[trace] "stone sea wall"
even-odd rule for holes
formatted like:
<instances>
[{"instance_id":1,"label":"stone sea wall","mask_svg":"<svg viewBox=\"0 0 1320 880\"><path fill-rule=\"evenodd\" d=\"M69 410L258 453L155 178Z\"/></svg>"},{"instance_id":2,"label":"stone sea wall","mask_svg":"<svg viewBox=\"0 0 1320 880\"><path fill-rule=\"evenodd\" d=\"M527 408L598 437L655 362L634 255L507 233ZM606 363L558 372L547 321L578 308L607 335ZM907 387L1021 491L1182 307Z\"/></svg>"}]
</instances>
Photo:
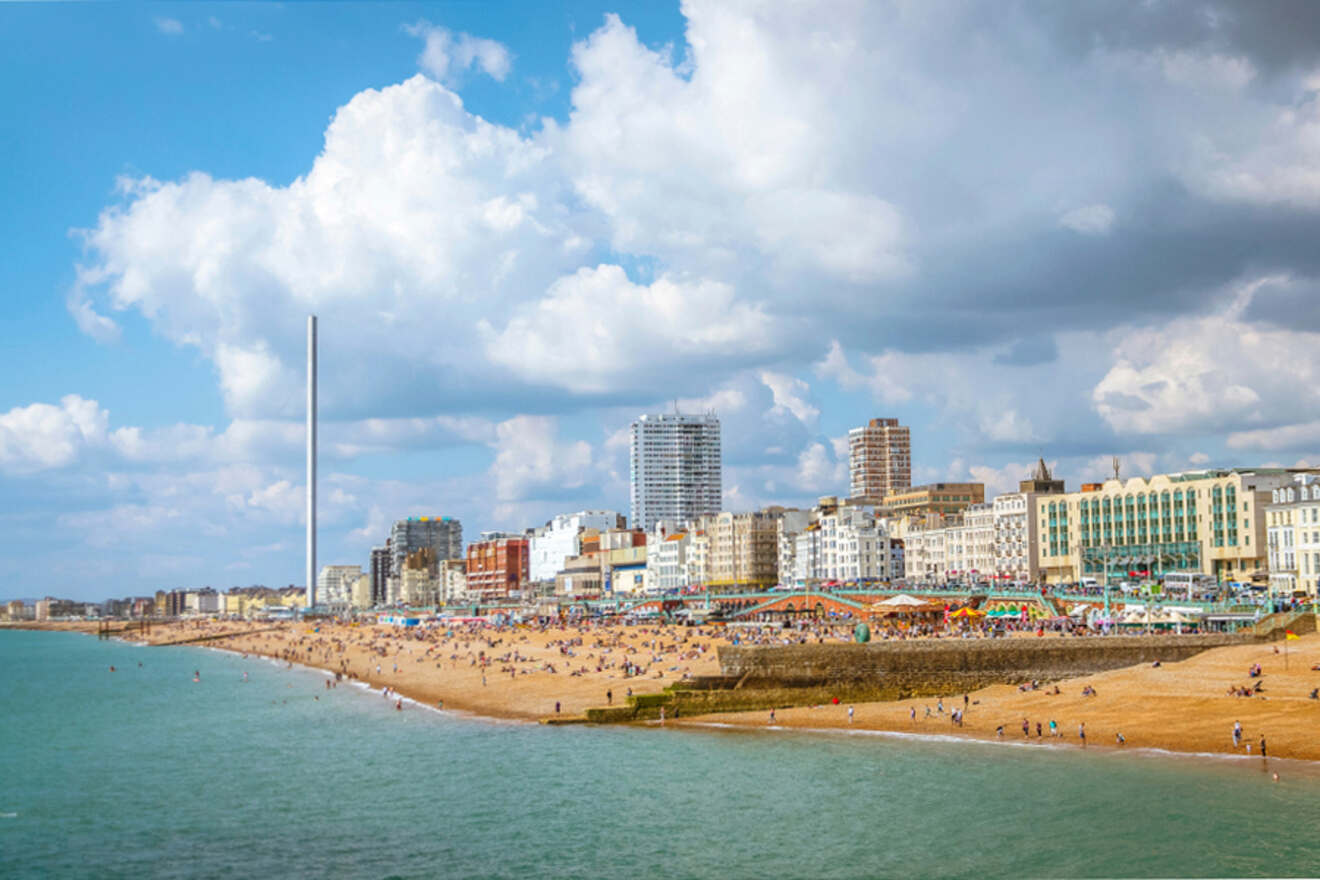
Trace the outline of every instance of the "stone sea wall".
<instances>
[{"instance_id":1,"label":"stone sea wall","mask_svg":"<svg viewBox=\"0 0 1320 880\"><path fill-rule=\"evenodd\" d=\"M1212 648L1261 641L1255 634L1212 634L1204 635L1062 638L960 639L776 646L721 646L717 652L725 679L738 681L738 689L769 690L830 687L855 692L882 693L889 699L962 692L994 684L1058 680L1151 662L1177 662Z\"/></svg>"}]
</instances>

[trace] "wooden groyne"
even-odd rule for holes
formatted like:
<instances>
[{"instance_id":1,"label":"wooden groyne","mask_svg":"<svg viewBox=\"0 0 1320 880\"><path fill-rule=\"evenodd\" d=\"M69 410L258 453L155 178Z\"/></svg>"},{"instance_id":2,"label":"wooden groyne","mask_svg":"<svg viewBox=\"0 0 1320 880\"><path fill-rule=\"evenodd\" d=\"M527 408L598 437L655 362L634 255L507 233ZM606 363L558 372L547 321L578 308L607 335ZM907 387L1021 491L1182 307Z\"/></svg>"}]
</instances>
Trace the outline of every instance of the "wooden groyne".
<instances>
[{"instance_id":1,"label":"wooden groyne","mask_svg":"<svg viewBox=\"0 0 1320 880\"><path fill-rule=\"evenodd\" d=\"M152 647L175 646L197 644L268 632L280 631L281 627L274 626L261 629L246 629L227 633L203 635L166 642L155 643Z\"/></svg>"}]
</instances>

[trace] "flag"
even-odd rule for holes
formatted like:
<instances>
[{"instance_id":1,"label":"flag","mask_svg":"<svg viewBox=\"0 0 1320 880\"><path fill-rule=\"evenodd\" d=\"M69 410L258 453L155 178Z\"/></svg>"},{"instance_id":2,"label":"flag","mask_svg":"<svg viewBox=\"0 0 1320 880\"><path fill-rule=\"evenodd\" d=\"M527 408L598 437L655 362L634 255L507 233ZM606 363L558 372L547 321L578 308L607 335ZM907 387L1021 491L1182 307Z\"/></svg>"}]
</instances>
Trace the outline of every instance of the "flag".
<instances>
[{"instance_id":1,"label":"flag","mask_svg":"<svg viewBox=\"0 0 1320 880\"><path fill-rule=\"evenodd\" d=\"M1296 634L1289 630L1285 630L1285 640L1290 640L1299 639L1300 637Z\"/></svg>"}]
</instances>

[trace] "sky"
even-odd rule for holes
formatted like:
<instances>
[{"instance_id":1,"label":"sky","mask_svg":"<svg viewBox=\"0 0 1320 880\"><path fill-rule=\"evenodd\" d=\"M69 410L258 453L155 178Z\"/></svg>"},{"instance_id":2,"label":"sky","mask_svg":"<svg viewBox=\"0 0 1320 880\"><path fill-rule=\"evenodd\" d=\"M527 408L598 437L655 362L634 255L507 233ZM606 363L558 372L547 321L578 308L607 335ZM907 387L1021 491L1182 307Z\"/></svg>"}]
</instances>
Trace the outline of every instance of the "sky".
<instances>
[{"instance_id":1,"label":"sky","mask_svg":"<svg viewBox=\"0 0 1320 880\"><path fill-rule=\"evenodd\" d=\"M628 423L643 412L716 410L723 423L725 509L747 510L847 493L846 430L877 416L911 426L914 482L982 480L989 495L1011 490L1041 456L1070 487L1107 476L1116 454L1126 477L1204 467L1320 464L1320 5L1302 2L771 2L640 3L0 4L0 235L0 322L0 595L97 599L180 587L303 583L305 316L318 314L320 336L320 562L364 565L397 517L456 515L470 541L486 530L519 530L580 508L628 510Z\"/></svg>"}]
</instances>

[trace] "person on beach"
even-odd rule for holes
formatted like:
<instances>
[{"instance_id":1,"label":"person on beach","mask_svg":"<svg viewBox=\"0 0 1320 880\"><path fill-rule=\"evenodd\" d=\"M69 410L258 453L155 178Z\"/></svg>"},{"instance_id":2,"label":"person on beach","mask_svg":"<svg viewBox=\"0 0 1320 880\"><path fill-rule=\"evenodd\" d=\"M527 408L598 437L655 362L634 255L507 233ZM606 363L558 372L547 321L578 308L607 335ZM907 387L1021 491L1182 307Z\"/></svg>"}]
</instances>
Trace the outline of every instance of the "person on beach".
<instances>
[{"instance_id":1,"label":"person on beach","mask_svg":"<svg viewBox=\"0 0 1320 880\"><path fill-rule=\"evenodd\" d=\"M1042 735L1042 724L1038 721L1035 726L1036 726L1036 736L1041 739Z\"/></svg>"},{"instance_id":2,"label":"person on beach","mask_svg":"<svg viewBox=\"0 0 1320 880\"><path fill-rule=\"evenodd\" d=\"M1084 748L1086 744L1086 736L1084 722L1080 722L1078 730L1078 736Z\"/></svg>"},{"instance_id":3,"label":"person on beach","mask_svg":"<svg viewBox=\"0 0 1320 880\"><path fill-rule=\"evenodd\" d=\"M1022 727L1024 738L1029 738L1030 734L1030 725L1028 719L1023 718Z\"/></svg>"},{"instance_id":4,"label":"person on beach","mask_svg":"<svg viewBox=\"0 0 1320 880\"><path fill-rule=\"evenodd\" d=\"M1004 734L1004 728L1002 724L999 724L996 729L996 733L998 737L1002 738Z\"/></svg>"},{"instance_id":5,"label":"person on beach","mask_svg":"<svg viewBox=\"0 0 1320 880\"><path fill-rule=\"evenodd\" d=\"M1266 740L1263 734L1259 741L1259 746L1260 754L1262 758L1267 758L1267 753Z\"/></svg>"},{"instance_id":6,"label":"person on beach","mask_svg":"<svg viewBox=\"0 0 1320 880\"><path fill-rule=\"evenodd\" d=\"M848 708L848 718L849 724L852 724L854 719L854 707L850 705Z\"/></svg>"},{"instance_id":7,"label":"person on beach","mask_svg":"<svg viewBox=\"0 0 1320 880\"><path fill-rule=\"evenodd\" d=\"M937 713L942 714L944 713L944 707L942 701L942 697L937 702Z\"/></svg>"},{"instance_id":8,"label":"person on beach","mask_svg":"<svg viewBox=\"0 0 1320 880\"><path fill-rule=\"evenodd\" d=\"M1235 720L1232 731L1232 739L1234 748L1240 747L1242 736L1242 728L1240 722Z\"/></svg>"},{"instance_id":9,"label":"person on beach","mask_svg":"<svg viewBox=\"0 0 1320 880\"><path fill-rule=\"evenodd\" d=\"M612 705L612 690L607 690L606 694L607 700L607 705Z\"/></svg>"},{"instance_id":10,"label":"person on beach","mask_svg":"<svg viewBox=\"0 0 1320 880\"><path fill-rule=\"evenodd\" d=\"M555 710L556 714L559 714L561 710L561 705L559 701L556 701L555 706Z\"/></svg>"},{"instance_id":11,"label":"person on beach","mask_svg":"<svg viewBox=\"0 0 1320 880\"><path fill-rule=\"evenodd\" d=\"M1116 744L1120 746L1124 745L1126 741L1125 738L1121 732L1116 732Z\"/></svg>"},{"instance_id":12,"label":"person on beach","mask_svg":"<svg viewBox=\"0 0 1320 880\"><path fill-rule=\"evenodd\" d=\"M1057 724L1055 720L1051 719L1049 722L1049 727L1052 738L1058 735Z\"/></svg>"},{"instance_id":13,"label":"person on beach","mask_svg":"<svg viewBox=\"0 0 1320 880\"><path fill-rule=\"evenodd\" d=\"M770 710L768 723L773 724L775 723L776 719L775 709L772 707Z\"/></svg>"}]
</instances>

